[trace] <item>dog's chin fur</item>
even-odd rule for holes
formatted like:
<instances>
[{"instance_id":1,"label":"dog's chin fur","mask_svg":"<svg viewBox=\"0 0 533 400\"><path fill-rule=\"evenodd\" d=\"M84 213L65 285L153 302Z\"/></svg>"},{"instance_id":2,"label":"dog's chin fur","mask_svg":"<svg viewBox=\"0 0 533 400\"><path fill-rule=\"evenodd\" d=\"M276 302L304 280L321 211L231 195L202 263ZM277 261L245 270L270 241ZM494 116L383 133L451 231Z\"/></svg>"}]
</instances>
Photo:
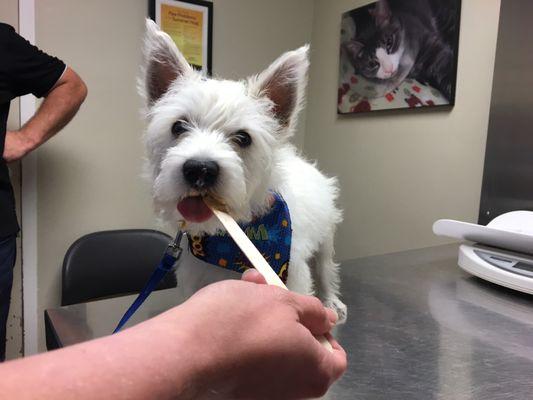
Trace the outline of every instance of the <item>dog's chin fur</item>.
<instances>
[{"instance_id":1,"label":"dog's chin fur","mask_svg":"<svg viewBox=\"0 0 533 400\"><path fill-rule=\"evenodd\" d=\"M288 283L289 288L302 293L318 295L327 305L336 309L342 321L346 316L346 306L338 299L339 283L337 266L333 261L333 237L336 225L341 221L341 213L336 206L338 191L336 180L324 176L316 167L303 159L289 141L297 121L297 116L303 103L308 65L307 46L284 54L262 73L243 81L232 81L204 78L189 66L170 38L151 21L147 21L143 66L138 88L146 103L145 113L147 125L144 141L146 149L146 176L151 184L155 210L159 218L175 230L183 217L177 209L178 202L193 191L184 178L182 170L185 162L189 160L213 161L219 165L219 174L214 186L208 189L211 195L222 202L230 214L239 222L247 222L269 211L272 191L280 193L290 209L293 233ZM212 234L224 229L214 216L202 223L187 223L186 230L191 234ZM251 146L242 148L236 141L235 133L246 130L252 140ZM171 134L175 121L182 121L187 130L176 137Z\"/></svg>"}]
</instances>

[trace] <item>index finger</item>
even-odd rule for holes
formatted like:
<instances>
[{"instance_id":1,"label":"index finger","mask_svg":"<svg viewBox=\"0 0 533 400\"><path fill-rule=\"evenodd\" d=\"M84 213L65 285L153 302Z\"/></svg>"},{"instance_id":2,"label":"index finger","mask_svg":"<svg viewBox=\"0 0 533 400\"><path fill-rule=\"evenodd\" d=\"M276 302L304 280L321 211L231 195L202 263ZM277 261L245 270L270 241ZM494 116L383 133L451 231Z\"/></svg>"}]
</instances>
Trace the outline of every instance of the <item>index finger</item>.
<instances>
[{"instance_id":1,"label":"index finger","mask_svg":"<svg viewBox=\"0 0 533 400\"><path fill-rule=\"evenodd\" d=\"M322 302L316 297L300 295L292 292L292 298L293 306L297 311L299 322L307 328L315 336L324 334L329 332L335 324L337 319L337 315L334 311L323 306Z\"/></svg>"}]
</instances>

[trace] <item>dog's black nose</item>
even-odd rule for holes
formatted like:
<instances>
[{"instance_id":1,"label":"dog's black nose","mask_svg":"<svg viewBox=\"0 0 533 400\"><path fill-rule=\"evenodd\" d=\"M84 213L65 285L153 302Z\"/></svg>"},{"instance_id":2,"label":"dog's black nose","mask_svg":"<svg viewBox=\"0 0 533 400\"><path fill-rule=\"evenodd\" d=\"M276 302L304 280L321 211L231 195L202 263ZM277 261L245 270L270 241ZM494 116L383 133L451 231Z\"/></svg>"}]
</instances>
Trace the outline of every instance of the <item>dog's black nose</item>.
<instances>
[{"instance_id":1,"label":"dog's black nose","mask_svg":"<svg viewBox=\"0 0 533 400\"><path fill-rule=\"evenodd\" d=\"M188 160L184 164L182 170L186 182L190 184L192 188L200 190L212 187L215 183L219 174L219 167L217 163L213 161Z\"/></svg>"}]
</instances>

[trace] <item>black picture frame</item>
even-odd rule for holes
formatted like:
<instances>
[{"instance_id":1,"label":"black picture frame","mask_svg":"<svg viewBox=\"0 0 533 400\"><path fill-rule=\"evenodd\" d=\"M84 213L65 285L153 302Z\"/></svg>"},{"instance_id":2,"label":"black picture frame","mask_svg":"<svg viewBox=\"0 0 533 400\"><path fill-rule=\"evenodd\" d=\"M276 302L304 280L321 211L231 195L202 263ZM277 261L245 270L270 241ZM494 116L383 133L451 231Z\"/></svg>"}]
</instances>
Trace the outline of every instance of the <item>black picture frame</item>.
<instances>
[{"instance_id":1,"label":"black picture frame","mask_svg":"<svg viewBox=\"0 0 533 400\"><path fill-rule=\"evenodd\" d=\"M169 2L186 3L204 8L207 10L207 44L206 42L207 49L207 53L206 72L208 76L212 76L212 59L213 25L213 3L209 1L199 0L166 0ZM156 16L156 6L158 2L157 0L148 0L148 13L149 17L157 23ZM193 65L193 67L199 68L198 67Z\"/></svg>"},{"instance_id":2,"label":"black picture frame","mask_svg":"<svg viewBox=\"0 0 533 400\"><path fill-rule=\"evenodd\" d=\"M441 9L433 10L432 19L442 18L442 24L439 28L443 43L454 51L447 68L446 77L451 85L442 85L450 90L442 90L425 77L421 78L405 69L406 76L402 75L401 81L388 83L384 77L373 76L369 68L363 68L364 60L377 59L378 54L373 57L367 53L381 42L374 40L378 35L370 30L360 36L362 29L356 29L356 25L369 26L371 21L378 18L378 3L389 4L386 21L393 18L395 8L401 7L404 15L420 5L424 8L423 1L415 2L411 0L375 0L369 4L349 10L342 14L340 41L337 110L337 115L351 115L361 113L372 113L384 111L441 108L452 108L456 102L456 94L461 16L462 0L439 0L435 2ZM415 65L420 72L429 70ZM412 18L418 18L415 10ZM442 9L447 9L447 13L442 13ZM433 49L425 54L432 54ZM384 24L376 22L376 26ZM375 33L380 30L374 28ZM407 6L402 6L403 1ZM428 22L420 19L423 23Z\"/></svg>"}]
</instances>

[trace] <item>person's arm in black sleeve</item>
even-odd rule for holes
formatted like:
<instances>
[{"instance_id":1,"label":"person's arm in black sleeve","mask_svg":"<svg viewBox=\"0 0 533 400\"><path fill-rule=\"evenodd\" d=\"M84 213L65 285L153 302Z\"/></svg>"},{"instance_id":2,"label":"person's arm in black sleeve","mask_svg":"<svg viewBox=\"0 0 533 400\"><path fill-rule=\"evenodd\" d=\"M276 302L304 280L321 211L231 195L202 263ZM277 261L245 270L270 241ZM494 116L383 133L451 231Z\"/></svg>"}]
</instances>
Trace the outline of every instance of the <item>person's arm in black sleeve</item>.
<instances>
[{"instance_id":1,"label":"person's arm in black sleeve","mask_svg":"<svg viewBox=\"0 0 533 400\"><path fill-rule=\"evenodd\" d=\"M3 157L7 162L17 160L39 146L63 128L74 116L87 95L87 89L84 83L78 75L61 61L42 52L13 31L9 30L8 32L2 32L2 52L6 60L4 64L8 75L12 93L17 96L32 93L36 96L45 98L38 111L19 131L7 131Z\"/></svg>"}]
</instances>

